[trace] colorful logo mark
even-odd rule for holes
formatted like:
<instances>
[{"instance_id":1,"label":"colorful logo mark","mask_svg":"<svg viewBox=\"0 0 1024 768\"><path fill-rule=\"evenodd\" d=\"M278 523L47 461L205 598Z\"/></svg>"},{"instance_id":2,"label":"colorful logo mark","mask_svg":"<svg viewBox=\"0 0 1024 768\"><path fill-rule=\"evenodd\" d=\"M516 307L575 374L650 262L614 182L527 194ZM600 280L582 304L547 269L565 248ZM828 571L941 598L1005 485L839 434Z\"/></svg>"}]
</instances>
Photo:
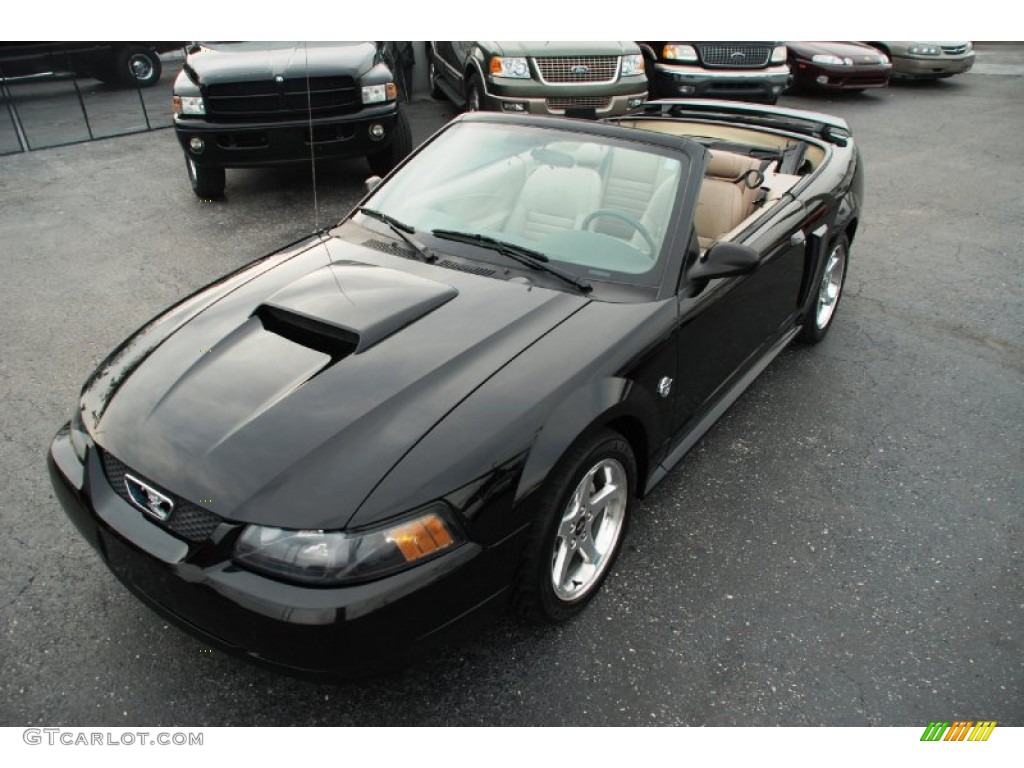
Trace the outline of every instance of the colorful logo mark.
<instances>
[{"instance_id":1,"label":"colorful logo mark","mask_svg":"<svg viewBox=\"0 0 1024 768\"><path fill-rule=\"evenodd\" d=\"M987 741L997 724L997 721L956 721L951 723L947 721L931 721L921 736L921 741Z\"/></svg>"}]
</instances>

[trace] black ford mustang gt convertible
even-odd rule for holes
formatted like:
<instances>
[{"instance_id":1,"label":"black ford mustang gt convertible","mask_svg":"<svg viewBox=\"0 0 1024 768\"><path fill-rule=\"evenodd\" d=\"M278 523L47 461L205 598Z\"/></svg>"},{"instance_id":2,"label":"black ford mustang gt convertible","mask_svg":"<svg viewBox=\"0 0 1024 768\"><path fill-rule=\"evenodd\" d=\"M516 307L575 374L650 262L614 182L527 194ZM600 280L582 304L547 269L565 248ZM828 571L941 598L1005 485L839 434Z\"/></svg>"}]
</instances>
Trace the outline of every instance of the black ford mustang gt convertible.
<instances>
[{"instance_id":1,"label":"black ford mustang gt convertible","mask_svg":"<svg viewBox=\"0 0 1024 768\"><path fill-rule=\"evenodd\" d=\"M623 542L634 502L652 489L776 355L795 339L818 342L834 321L859 216L863 179L857 149L844 121L824 115L737 102L655 102L612 123L475 112L452 121L375 188L341 223L273 253L195 293L147 324L113 352L86 382L70 422L57 433L48 455L52 480L66 512L122 582L148 604L209 644L294 673L350 675L418 652L478 617L509 608L541 621L562 621L581 611L602 584Z\"/></svg>"}]
</instances>

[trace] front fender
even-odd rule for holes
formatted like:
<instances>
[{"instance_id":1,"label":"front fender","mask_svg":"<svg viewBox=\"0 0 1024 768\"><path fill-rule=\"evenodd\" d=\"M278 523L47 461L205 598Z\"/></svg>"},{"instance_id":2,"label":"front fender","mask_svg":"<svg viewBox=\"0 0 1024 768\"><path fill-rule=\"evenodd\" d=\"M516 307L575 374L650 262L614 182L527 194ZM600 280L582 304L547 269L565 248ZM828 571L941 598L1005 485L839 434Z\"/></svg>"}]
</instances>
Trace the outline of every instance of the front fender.
<instances>
[{"instance_id":1,"label":"front fender","mask_svg":"<svg viewBox=\"0 0 1024 768\"><path fill-rule=\"evenodd\" d=\"M638 460L643 465L651 446L664 444L662 432L671 421L671 401L653 394L659 377L675 375L675 351L669 340L675 323L676 301L642 304L603 304L595 301L544 336L466 398L403 457L360 506L348 525L355 528L374 524L461 489L489 483L487 477L500 472L506 512L512 504L516 511L499 523L492 518L504 516L502 510L489 510L492 522L476 521L495 539L514 530L525 521L524 501L542 482L571 444L589 429L621 419L628 426L632 442L641 436Z\"/></svg>"}]
</instances>

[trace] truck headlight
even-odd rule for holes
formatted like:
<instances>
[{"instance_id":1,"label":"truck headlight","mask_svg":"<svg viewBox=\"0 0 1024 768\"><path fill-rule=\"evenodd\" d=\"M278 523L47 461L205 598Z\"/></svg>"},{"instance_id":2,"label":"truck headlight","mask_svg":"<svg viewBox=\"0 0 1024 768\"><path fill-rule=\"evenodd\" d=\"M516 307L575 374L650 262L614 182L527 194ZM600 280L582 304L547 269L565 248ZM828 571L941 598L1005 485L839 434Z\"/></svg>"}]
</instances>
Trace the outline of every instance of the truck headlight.
<instances>
[{"instance_id":1,"label":"truck headlight","mask_svg":"<svg viewBox=\"0 0 1024 768\"><path fill-rule=\"evenodd\" d=\"M396 84L392 82L382 84L362 86L361 91L362 104L372 104L395 100L397 97L397 89Z\"/></svg>"},{"instance_id":2,"label":"truck headlight","mask_svg":"<svg viewBox=\"0 0 1024 768\"><path fill-rule=\"evenodd\" d=\"M174 95L172 99L173 112L177 115L206 115L203 96L182 96Z\"/></svg>"},{"instance_id":3,"label":"truck headlight","mask_svg":"<svg viewBox=\"0 0 1024 768\"><path fill-rule=\"evenodd\" d=\"M490 73L495 76L524 79L530 78L530 73L526 57L500 57L496 56L491 58L490 63Z\"/></svg>"},{"instance_id":4,"label":"truck headlight","mask_svg":"<svg viewBox=\"0 0 1024 768\"><path fill-rule=\"evenodd\" d=\"M663 59L689 62L697 62L698 58L695 47L691 45L670 43L664 46L662 53Z\"/></svg>"},{"instance_id":5,"label":"truck headlight","mask_svg":"<svg viewBox=\"0 0 1024 768\"><path fill-rule=\"evenodd\" d=\"M330 586L381 577L426 561L462 543L462 538L447 518L447 507L440 501L420 510L419 514L386 528L365 532L352 532L284 529L254 525L247 525L235 544L233 559L238 565L284 580L319 586Z\"/></svg>"},{"instance_id":6,"label":"truck headlight","mask_svg":"<svg viewBox=\"0 0 1024 768\"><path fill-rule=\"evenodd\" d=\"M637 75L641 75L645 73L645 64L642 54L631 54L622 57L622 63L621 74L624 76Z\"/></svg>"},{"instance_id":7,"label":"truck headlight","mask_svg":"<svg viewBox=\"0 0 1024 768\"><path fill-rule=\"evenodd\" d=\"M787 49L785 45L780 45L773 48L770 60L771 63L782 63L786 61L787 55Z\"/></svg>"}]
</instances>

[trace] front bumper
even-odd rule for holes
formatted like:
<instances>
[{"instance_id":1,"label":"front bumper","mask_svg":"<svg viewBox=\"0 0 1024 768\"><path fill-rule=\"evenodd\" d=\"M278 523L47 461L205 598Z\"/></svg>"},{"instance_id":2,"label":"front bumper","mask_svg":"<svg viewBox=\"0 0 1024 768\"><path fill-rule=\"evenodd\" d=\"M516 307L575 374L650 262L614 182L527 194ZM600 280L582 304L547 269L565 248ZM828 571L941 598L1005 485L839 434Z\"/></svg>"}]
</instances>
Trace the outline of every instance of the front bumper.
<instances>
[{"instance_id":1,"label":"front bumper","mask_svg":"<svg viewBox=\"0 0 1024 768\"><path fill-rule=\"evenodd\" d=\"M183 149L199 166L208 167L235 168L285 164L310 160L311 154L318 159L336 159L367 156L385 149L392 139L397 119L397 106L394 102L362 109L354 114L303 121L248 123L211 122L207 120L175 116L174 121L176 135ZM380 139L370 138L370 125L383 125L384 133ZM203 150L197 153L189 146L193 137L203 140Z\"/></svg>"},{"instance_id":2,"label":"front bumper","mask_svg":"<svg viewBox=\"0 0 1024 768\"><path fill-rule=\"evenodd\" d=\"M643 103L647 98L647 84L645 78L638 76L625 77L612 84L593 84L583 83L568 85L539 84L535 81L489 76L484 87L484 106L488 109L513 113L563 116L567 109L594 109L597 117L618 116Z\"/></svg>"},{"instance_id":3,"label":"front bumper","mask_svg":"<svg viewBox=\"0 0 1024 768\"><path fill-rule=\"evenodd\" d=\"M523 539L519 533L490 548L467 542L446 555L403 572L373 582L336 588L307 587L284 583L238 568L226 555L240 526L226 521L204 542L190 543L167 532L121 498L110 487L95 448L89 447L84 463L76 456L66 424L52 441L47 463L56 495L71 520L122 583L157 612L209 645L293 675L347 677L380 672L419 657L437 642L461 633L467 626L505 609L507 588L518 562Z\"/></svg>"},{"instance_id":4,"label":"front bumper","mask_svg":"<svg viewBox=\"0 0 1024 768\"><path fill-rule=\"evenodd\" d=\"M958 57L928 56L892 56L893 75L916 78L929 78L949 76L966 72L972 68L975 60L974 52Z\"/></svg>"},{"instance_id":5,"label":"front bumper","mask_svg":"<svg viewBox=\"0 0 1024 768\"><path fill-rule=\"evenodd\" d=\"M656 63L653 70L652 87L657 98L673 98L684 97L760 101L773 101L789 86L791 78L788 66L782 65L760 70L708 70L698 66Z\"/></svg>"},{"instance_id":6,"label":"front bumper","mask_svg":"<svg viewBox=\"0 0 1024 768\"><path fill-rule=\"evenodd\" d=\"M834 66L812 63L798 62L794 70L794 76L798 85L812 88L832 90L879 88L887 86L891 70L891 64L843 66Z\"/></svg>"}]
</instances>

